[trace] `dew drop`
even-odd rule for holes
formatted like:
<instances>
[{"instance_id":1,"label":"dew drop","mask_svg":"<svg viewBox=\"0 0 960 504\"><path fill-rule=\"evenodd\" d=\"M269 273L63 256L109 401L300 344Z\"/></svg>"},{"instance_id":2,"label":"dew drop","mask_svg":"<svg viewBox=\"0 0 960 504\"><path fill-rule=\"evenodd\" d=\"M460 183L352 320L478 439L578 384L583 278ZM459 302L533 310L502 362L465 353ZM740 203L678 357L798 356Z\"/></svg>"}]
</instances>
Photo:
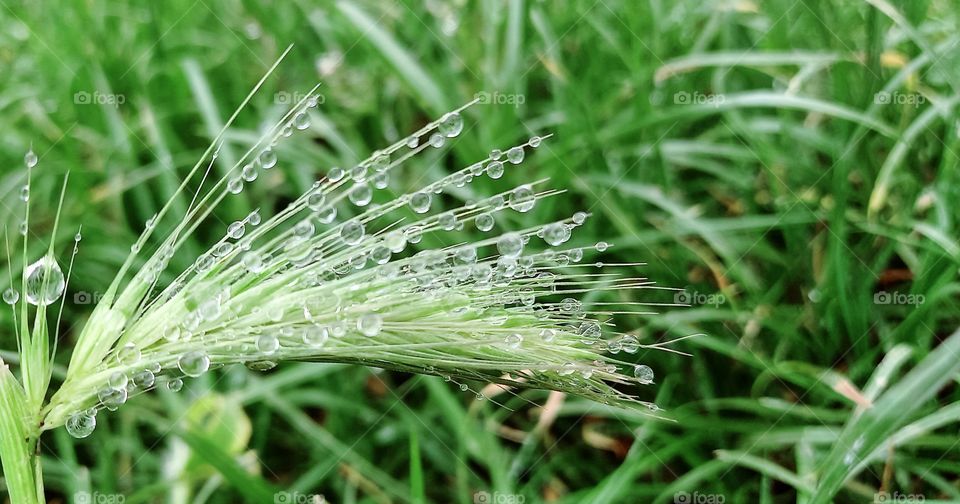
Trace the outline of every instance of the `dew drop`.
<instances>
[{"instance_id":1,"label":"dew drop","mask_svg":"<svg viewBox=\"0 0 960 504\"><path fill-rule=\"evenodd\" d=\"M183 386L183 382L180 378L176 378L168 381L166 384L166 388L174 392L177 392L181 390Z\"/></svg>"},{"instance_id":2,"label":"dew drop","mask_svg":"<svg viewBox=\"0 0 960 504\"><path fill-rule=\"evenodd\" d=\"M563 223L551 223L543 228L543 239L549 244L555 246L559 245L569 240L571 236L571 232L570 227Z\"/></svg>"},{"instance_id":3,"label":"dew drop","mask_svg":"<svg viewBox=\"0 0 960 504\"><path fill-rule=\"evenodd\" d=\"M123 373L118 371L111 374L108 380L108 384L110 388L117 389L125 389L129 381L127 376Z\"/></svg>"},{"instance_id":4,"label":"dew drop","mask_svg":"<svg viewBox=\"0 0 960 504\"><path fill-rule=\"evenodd\" d=\"M382 328L382 317L375 313L367 313L359 317L356 323L357 328L360 333L368 337L373 337L378 335Z\"/></svg>"},{"instance_id":5,"label":"dew drop","mask_svg":"<svg viewBox=\"0 0 960 504\"><path fill-rule=\"evenodd\" d=\"M361 207L368 205L372 199L372 189L367 183L358 183L353 187L348 196L349 200L354 204Z\"/></svg>"},{"instance_id":6,"label":"dew drop","mask_svg":"<svg viewBox=\"0 0 960 504\"><path fill-rule=\"evenodd\" d=\"M364 225L358 220L352 220L345 223L341 226L340 235L341 239L348 245L355 245L361 242L365 233Z\"/></svg>"},{"instance_id":7,"label":"dew drop","mask_svg":"<svg viewBox=\"0 0 960 504\"><path fill-rule=\"evenodd\" d=\"M340 180L344 177L345 173L343 169L338 167L332 167L328 172L327 177L330 181L334 182L338 182Z\"/></svg>"},{"instance_id":8,"label":"dew drop","mask_svg":"<svg viewBox=\"0 0 960 504\"><path fill-rule=\"evenodd\" d=\"M24 157L24 162L27 168L33 168L38 162L38 158L32 149L28 150Z\"/></svg>"},{"instance_id":9,"label":"dew drop","mask_svg":"<svg viewBox=\"0 0 960 504\"><path fill-rule=\"evenodd\" d=\"M247 164L241 171L241 178L247 182L251 182L255 181L258 177L259 173L256 166L252 164Z\"/></svg>"},{"instance_id":10,"label":"dew drop","mask_svg":"<svg viewBox=\"0 0 960 504\"><path fill-rule=\"evenodd\" d=\"M549 343L555 340L557 333L555 329L545 328L540 331L539 335L543 341Z\"/></svg>"},{"instance_id":11,"label":"dew drop","mask_svg":"<svg viewBox=\"0 0 960 504\"><path fill-rule=\"evenodd\" d=\"M441 119L437 127L439 133L447 137L455 137L461 133L464 127L462 116L456 112L451 112L444 115Z\"/></svg>"},{"instance_id":12,"label":"dew drop","mask_svg":"<svg viewBox=\"0 0 960 504\"><path fill-rule=\"evenodd\" d=\"M277 352L280 347L279 339L273 334L267 333L259 336L256 341L256 346L258 351L265 355L271 355Z\"/></svg>"},{"instance_id":13,"label":"dew drop","mask_svg":"<svg viewBox=\"0 0 960 504\"><path fill-rule=\"evenodd\" d=\"M302 336L303 342L307 345L316 348L322 347L328 341L328 333L327 329L321 326L315 325L304 329Z\"/></svg>"},{"instance_id":14,"label":"dew drop","mask_svg":"<svg viewBox=\"0 0 960 504\"><path fill-rule=\"evenodd\" d=\"M638 339L636 337L629 335L623 336L620 341L620 344L623 351L630 354L635 354L639 350L640 346Z\"/></svg>"},{"instance_id":15,"label":"dew drop","mask_svg":"<svg viewBox=\"0 0 960 504\"><path fill-rule=\"evenodd\" d=\"M337 208L334 206L327 206L317 211L317 217L318 221L322 224L329 224L333 222L336 218L337 214Z\"/></svg>"},{"instance_id":16,"label":"dew drop","mask_svg":"<svg viewBox=\"0 0 960 504\"><path fill-rule=\"evenodd\" d=\"M535 205L535 194L532 188L526 184L515 189L510 193L509 204L510 208L518 212L523 213L529 212Z\"/></svg>"},{"instance_id":17,"label":"dew drop","mask_svg":"<svg viewBox=\"0 0 960 504\"><path fill-rule=\"evenodd\" d=\"M406 144L407 148L413 149L419 146L419 138L416 136L412 136L407 139Z\"/></svg>"},{"instance_id":18,"label":"dew drop","mask_svg":"<svg viewBox=\"0 0 960 504\"><path fill-rule=\"evenodd\" d=\"M326 197L324 193L320 189L308 196L307 201L307 206L312 210L316 211L322 209L325 203Z\"/></svg>"},{"instance_id":19,"label":"dew drop","mask_svg":"<svg viewBox=\"0 0 960 504\"><path fill-rule=\"evenodd\" d=\"M634 375L638 381L642 384L649 384L653 383L654 377L654 372L648 365L639 364L634 367Z\"/></svg>"},{"instance_id":20,"label":"dew drop","mask_svg":"<svg viewBox=\"0 0 960 504\"><path fill-rule=\"evenodd\" d=\"M242 237L245 233L245 225L239 221L235 221L228 226L227 230L227 234L230 238L234 239L238 239Z\"/></svg>"},{"instance_id":21,"label":"dew drop","mask_svg":"<svg viewBox=\"0 0 960 504\"><path fill-rule=\"evenodd\" d=\"M493 216L489 213L484 213L476 216L475 222L477 229L484 232L489 231L493 228L495 224L495 220Z\"/></svg>"},{"instance_id":22,"label":"dew drop","mask_svg":"<svg viewBox=\"0 0 960 504\"><path fill-rule=\"evenodd\" d=\"M39 306L46 306L59 299L65 289L65 281L64 276L56 260L49 256L44 256L25 269L26 280L25 299L29 304Z\"/></svg>"},{"instance_id":23,"label":"dew drop","mask_svg":"<svg viewBox=\"0 0 960 504\"><path fill-rule=\"evenodd\" d=\"M538 136L532 136L528 141L529 145L534 148L539 147L542 141L542 138Z\"/></svg>"},{"instance_id":24,"label":"dew drop","mask_svg":"<svg viewBox=\"0 0 960 504\"><path fill-rule=\"evenodd\" d=\"M504 166L502 162L498 161L492 161L487 165L486 170L488 176L492 179L498 179L503 176L504 170Z\"/></svg>"},{"instance_id":25,"label":"dew drop","mask_svg":"<svg viewBox=\"0 0 960 504\"><path fill-rule=\"evenodd\" d=\"M494 149L490 151L489 157L490 159L495 161L500 159L501 158L503 154L501 150L499 149Z\"/></svg>"},{"instance_id":26,"label":"dew drop","mask_svg":"<svg viewBox=\"0 0 960 504\"><path fill-rule=\"evenodd\" d=\"M268 360L260 360L256 361L249 361L244 363L247 368L253 371L263 372L274 368L278 365L276 362Z\"/></svg>"},{"instance_id":27,"label":"dew drop","mask_svg":"<svg viewBox=\"0 0 960 504\"><path fill-rule=\"evenodd\" d=\"M210 362L209 357L203 352L198 350L188 352L180 356L178 360L178 367L184 375L192 377L197 377L201 375L209 369Z\"/></svg>"},{"instance_id":28,"label":"dew drop","mask_svg":"<svg viewBox=\"0 0 960 504\"><path fill-rule=\"evenodd\" d=\"M445 142L445 137L439 133L435 133L430 136L428 141L431 147L438 148L443 146Z\"/></svg>"},{"instance_id":29,"label":"dew drop","mask_svg":"<svg viewBox=\"0 0 960 504\"><path fill-rule=\"evenodd\" d=\"M164 333L164 337L167 341L171 342L175 342L179 340L181 336L181 326L177 325L166 327Z\"/></svg>"},{"instance_id":30,"label":"dew drop","mask_svg":"<svg viewBox=\"0 0 960 504\"><path fill-rule=\"evenodd\" d=\"M148 369L144 369L134 374L133 378L133 382L136 386L142 390L146 390L151 388L155 383L155 375L152 371Z\"/></svg>"},{"instance_id":31,"label":"dew drop","mask_svg":"<svg viewBox=\"0 0 960 504\"><path fill-rule=\"evenodd\" d=\"M514 349L518 349L521 345L523 340L523 336L518 333L512 333L505 338L505 342L509 348Z\"/></svg>"},{"instance_id":32,"label":"dew drop","mask_svg":"<svg viewBox=\"0 0 960 504\"><path fill-rule=\"evenodd\" d=\"M118 350L117 357L118 362L123 365L131 365L137 363L141 357L141 352L134 343L128 343Z\"/></svg>"},{"instance_id":33,"label":"dew drop","mask_svg":"<svg viewBox=\"0 0 960 504\"><path fill-rule=\"evenodd\" d=\"M30 189L29 185L26 185L22 186L19 193L19 197L21 201L27 202L29 199L30 193Z\"/></svg>"},{"instance_id":34,"label":"dew drop","mask_svg":"<svg viewBox=\"0 0 960 504\"><path fill-rule=\"evenodd\" d=\"M115 411L127 401L127 391L124 383L124 388L115 388L109 387L101 389L98 393L98 398L105 408L111 411Z\"/></svg>"},{"instance_id":35,"label":"dew drop","mask_svg":"<svg viewBox=\"0 0 960 504\"><path fill-rule=\"evenodd\" d=\"M3 299L5 303L12 305L19 301L20 295L18 291L12 288L7 288L3 293Z\"/></svg>"},{"instance_id":36,"label":"dew drop","mask_svg":"<svg viewBox=\"0 0 960 504\"><path fill-rule=\"evenodd\" d=\"M577 212L573 215L572 219L575 225L582 225L585 221L588 215L584 212Z\"/></svg>"},{"instance_id":37,"label":"dew drop","mask_svg":"<svg viewBox=\"0 0 960 504\"><path fill-rule=\"evenodd\" d=\"M277 156L275 152L271 149L267 149L260 153L259 158L260 165L265 169L269 169L273 167L277 164Z\"/></svg>"},{"instance_id":38,"label":"dew drop","mask_svg":"<svg viewBox=\"0 0 960 504\"><path fill-rule=\"evenodd\" d=\"M516 258L522 253L524 245L522 236L520 234L511 232L503 235L497 240L497 249L501 256L512 258Z\"/></svg>"},{"instance_id":39,"label":"dew drop","mask_svg":"<svg viewBox=\"0 0 960 504\"><path fill-rule=\"evenodd\" d=\"M72 414L65 422L65 427L69 435L75 438L86 438L96 429L96 417L85 411Z\"/></svg>"},{"instance_id":40,"label":"dew drop","mask_svg":"<svg viewBox=\"0 0 960 504\"><path fill-rule=\"evenodd\" d=\"M426 213L430 209L432 197L430 194L423 192L415 192L410 198L409 204L413 211L420 214Z\"/></svg>"},{"instance_id":41,"label":"dew drop","mask_svg":"<svg viewBox=\"0 0 960 504\"><path fill-rule=\"evenodd\" d=\"M230 180L227 185L227 191L232 194L239 194L243 189L243 180L239 177L235 177Z\"/></svg>"},{"instance_id":42,"label":"dew drop","mask_svg":"<svg viewBox=\"0 0 960 504\"><path fill-rule=\"evenodd\" d=\"M301 112L294 117L293 122L294 127L299 130L303 130L309 127L310 121L308 114L305 112Z\"/></svg>"},{"instance_id":43,"label":"dew drop","mask_svg":"<svg viewBox=\"0 0 960 504\"><path fill-rule=\"evenodd\" d=\"M507 158L510 163L514 164L518 164L522 162L524 158L524 152L523 148L519 146L511 147L507 152Z\"/></svg>"}]
</instances>

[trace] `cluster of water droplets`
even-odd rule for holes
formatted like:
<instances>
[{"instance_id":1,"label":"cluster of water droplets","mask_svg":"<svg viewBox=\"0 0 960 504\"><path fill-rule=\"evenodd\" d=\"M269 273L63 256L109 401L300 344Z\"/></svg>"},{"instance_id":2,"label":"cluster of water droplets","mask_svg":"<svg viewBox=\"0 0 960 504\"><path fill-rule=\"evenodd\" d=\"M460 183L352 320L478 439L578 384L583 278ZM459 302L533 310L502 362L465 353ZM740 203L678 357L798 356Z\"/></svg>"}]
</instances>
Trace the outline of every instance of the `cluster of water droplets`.
<instances>
[{"instance_id":1,"label":"cluster of water droplets","mask_svg":"<svg viewBox=\"0 0 960 504\"><path fill-rule=\"evenodd\" d=\"M198 377L220 363L240 362L255 370L271 370L279 360L316 358L437 374L449 378L452 370L438 363L450 360L459 378L484 380L502 374L543 387L569 389L574 385L604 400L629 398L604 382L626 383L632 368L632 383L653 383L653 369L604 357L599 354L635 353L642 347L636 336L615 332L611 314L589 310L574 296L595 289L642 289L651 284L640 279L618 279L595 272L597 264L583 264L584 255L606 251L607 243L566 246L589 215L580 211L566 219L523 229L510 229L515 214L525 214L560 191L542 189L543 180L525 183L480 200L463 202L457 195L479 177L500 179L546 139L535 135L521 144L494 150L484 159L409 193L391 193L390 175L424 150L441 148L464 131L460 110L447 114L412 135L348 169L330 168L308 191L273 216L262 220L258 210L226 226L223 238L141 308L138 320L128 325L120 341L134 341L117 349L115 362L105 363L96 406L76 410L66 423L69 433L82 438L94 429L96 409L117 409L132 394L162 385L179 391L185 377ZM236 194L278 163L278 139L309 128L309 99L233 174L227 176L218 198ZM148 263L148 283L154 284L172 255L174 240L167 240ZM468 225L485 236L472 242L461 242ZM426 235L446 246L416 250ZM31 298L46 302L51 296L35 293ZM175 356L157 360L154 355Z\"/></svg>"}]
</instances>

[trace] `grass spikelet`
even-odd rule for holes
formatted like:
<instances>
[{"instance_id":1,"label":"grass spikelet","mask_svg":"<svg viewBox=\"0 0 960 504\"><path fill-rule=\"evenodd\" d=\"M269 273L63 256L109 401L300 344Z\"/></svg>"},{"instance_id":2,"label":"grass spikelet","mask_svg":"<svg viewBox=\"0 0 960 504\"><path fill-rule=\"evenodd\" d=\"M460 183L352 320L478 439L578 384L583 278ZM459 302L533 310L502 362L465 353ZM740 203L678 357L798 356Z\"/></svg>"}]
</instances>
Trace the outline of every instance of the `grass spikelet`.
<instances>
[{"instance_id":1,"label":"grass spikelet","mask_svg":"<svg viewBox=\"0 0 960 504\"><path fill-rule=\"evenodd\" d=\"M527 213L542 200L562 194L542 179L510 188L481 200L458 205L446 194L469 185L479 177L500 178L505 170L517 169L550 135L493 149L487 157L406 194L392 194L389 183L413 157L448 146L464 129L463 113L474 101L450 112L348 169L333 168L283 210L265 218L257 210L225 227L224 236L167 286L157 282L182 243L219 205L283 161L283 139L309 127L317 97L315 88L256 143L224 177L208 181L222 141L217 138L180 188L183 192L191 179L200 183L190 207L172 232L151 249L151 235L170 205L149 221L125 264L150 250L143 267L124 282L122 271L79 335L64 383L41 412L43 430L65 425L72 435L86 436L92 429L98 409L116 410L131 395L159 387L179 390L185 378L198 376L212 368L236 363L264 371L287 360L339 362L441 376L469 391L468 381L560 390L607 403L635 402L655 411L658 407L631 397L629 387L653 382L652 369L616 360L617 352L636 353L642 346L635 336L614 331L613 318L622 314L645 314L636 302L583 304L578 298L587 294L662 289L646 279L621 276L617 265L582 264L586 248L565 246L572 234L590 216L585 212L525 229L509 229L509 212ZM452 241L449 237L469 226L486 235L473 243ZM445 246L415 250L425 235L441 241ZM604 251L608 245L602 242L589 248ZM600 310L618 305L628 310Z\"/></svg>"}]
</instances>

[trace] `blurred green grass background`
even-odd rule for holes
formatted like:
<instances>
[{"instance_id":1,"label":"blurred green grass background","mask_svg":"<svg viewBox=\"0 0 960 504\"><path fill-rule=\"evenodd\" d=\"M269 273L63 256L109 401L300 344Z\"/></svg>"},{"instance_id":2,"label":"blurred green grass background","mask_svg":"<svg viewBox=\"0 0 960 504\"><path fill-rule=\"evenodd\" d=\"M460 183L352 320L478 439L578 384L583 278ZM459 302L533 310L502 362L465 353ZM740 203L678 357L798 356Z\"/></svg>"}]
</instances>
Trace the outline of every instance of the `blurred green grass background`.
<instances>
[{"instance_id":1,"label":"blurred green grass background","mask_svg":"<svg viewBox=\"0 0 960 504\"><path fill-rule=\"evenodd\" d=\"M332 502L473 502L484 495L530 502L673 502L684 497L741 502L809 502L820 477L839 465L833 449L860 402L876 399L958 327L958 243L960 58L957 2L950 0L634 1L630 0L362 2L231 0L1 2L0 13L0 217L14 240L21 217L18 193L27 178L22 159L30 144L40 157L30 192L37 256L48 239L62 177L71 174L58 250L66 252L80 224L84 237L68 297L68 321L79 323L125 257L130 245L236 106L289 43L296 47L239 120L222 152L223 170L302 92L321 80L323 100L309 133L289 142L286 164L217 211L224 223L256 207L268 212L282 207L330 166L348 166L479 93L489 102L472 108L448 158L415 164L420 176L393 182L399 192L534 134L556 134L502 181L477 181L470 189L478 194L543 177L569 192L516 219L517 226L586 210L595 214L573 243L613 242L604 261L648 263L635 273L684 290L681 300L693 306L621 322L649 343L704 332L676 346L693 357L650 351L635 357L655 369L657 384L639 392L664 407L670 422L537 391L512 399L502 409L436 379L331 365L289 364L265 374L227 368L190 385L188 393L142 395L113 415L101 415L93 437L76 442L59 429L42 440L50 500L75 501L78 495L125 495L125 502L233 502L283 490L290 499L321 493ZM956 373L952 367L945 385L894 404L905 413L888 424L901 438L846 481L836 502L872 502L879 492L960 501ZM223 229L214 221L189 245L173 269L186 267ZM12 332L2 331L3 359L15 363ZM16 258L0 275L21 271Z\"/></svg>"}]
</instances>

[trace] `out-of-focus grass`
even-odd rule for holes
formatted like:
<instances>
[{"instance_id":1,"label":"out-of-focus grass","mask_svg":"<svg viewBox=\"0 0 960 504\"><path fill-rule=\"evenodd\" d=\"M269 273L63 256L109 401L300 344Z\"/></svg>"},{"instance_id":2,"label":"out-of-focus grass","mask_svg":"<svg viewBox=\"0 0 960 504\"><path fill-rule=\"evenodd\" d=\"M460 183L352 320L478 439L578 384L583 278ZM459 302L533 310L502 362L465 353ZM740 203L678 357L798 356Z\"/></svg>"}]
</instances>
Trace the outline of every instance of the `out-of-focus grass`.
<instances>
[{"instance_id":1,"label":"out-of-focus grass","mask_svg":"<svg viewBox=\"0 0 960 504\"><path fill-rule=\"evenodd\" d=\"M616 244L603 260L648 263L636 273L686 290L694 306L649 319L622 320L651 342L703 331L678 347L694 357L652 352L635 356L657 372L656 399L677 422L662 422L569 397L548 409L557 419L538 427L541 412L520 399L504 399L511 410L482 402L438 380L326 365L287 365L266 374L224 369L191 385L189 393L142 395L115 414L103 415L93 437L78 443L59 430L43 440L50 497L82 491L125 494L127 503L157 501L187 489L220 503L282 491L325 494L333 502L413 501L472 502L475 491L524 495L529 502L672 502L677 492L724 496L727 502L807 502L872 500L878 491L959 500L955 344L938 345L958 326L958 97L960 66L955 4L946 0L881 1L651 2L616 1L349 2L174 0L164 2L0 2L0 217L15 238L23 154L31 143L41 156L32 190L37 236L50 232L57 185L69 169L71 181L59 249L66 250L78 224L85 227L65 320L80 320L126 254L130 243L265 68L290 42L297 45L263 94L244 112L223 153L226 162L285 110L290 94L323 80L322 122L289 149L289 162L219 212L224 223L250 208L278 209L330 165L346 166L479 92L510 104L476 106L450 158L466 164L490 147L545 132L557 133L509 183L549 176L554 187L571 189L513 224L585 210L598 214L573 240L583 245L601 238ZM239 451L207 429L182 421L194 398L214 391L241 405L253 429ZM124 97L117 107L83 104L105 94ZM203 417L209 425L238 411L226 406ZM424 177L436 177L450 167L423 163ZM523 397L544 405L548 393L528 390ZM877 405L860 414L853 399ZM15 347L10 332L3 332L4 349ZM206 469L177 472L178 462ZM477 192L496 184L478 180Z\"/></svg>"}]
</instances>

